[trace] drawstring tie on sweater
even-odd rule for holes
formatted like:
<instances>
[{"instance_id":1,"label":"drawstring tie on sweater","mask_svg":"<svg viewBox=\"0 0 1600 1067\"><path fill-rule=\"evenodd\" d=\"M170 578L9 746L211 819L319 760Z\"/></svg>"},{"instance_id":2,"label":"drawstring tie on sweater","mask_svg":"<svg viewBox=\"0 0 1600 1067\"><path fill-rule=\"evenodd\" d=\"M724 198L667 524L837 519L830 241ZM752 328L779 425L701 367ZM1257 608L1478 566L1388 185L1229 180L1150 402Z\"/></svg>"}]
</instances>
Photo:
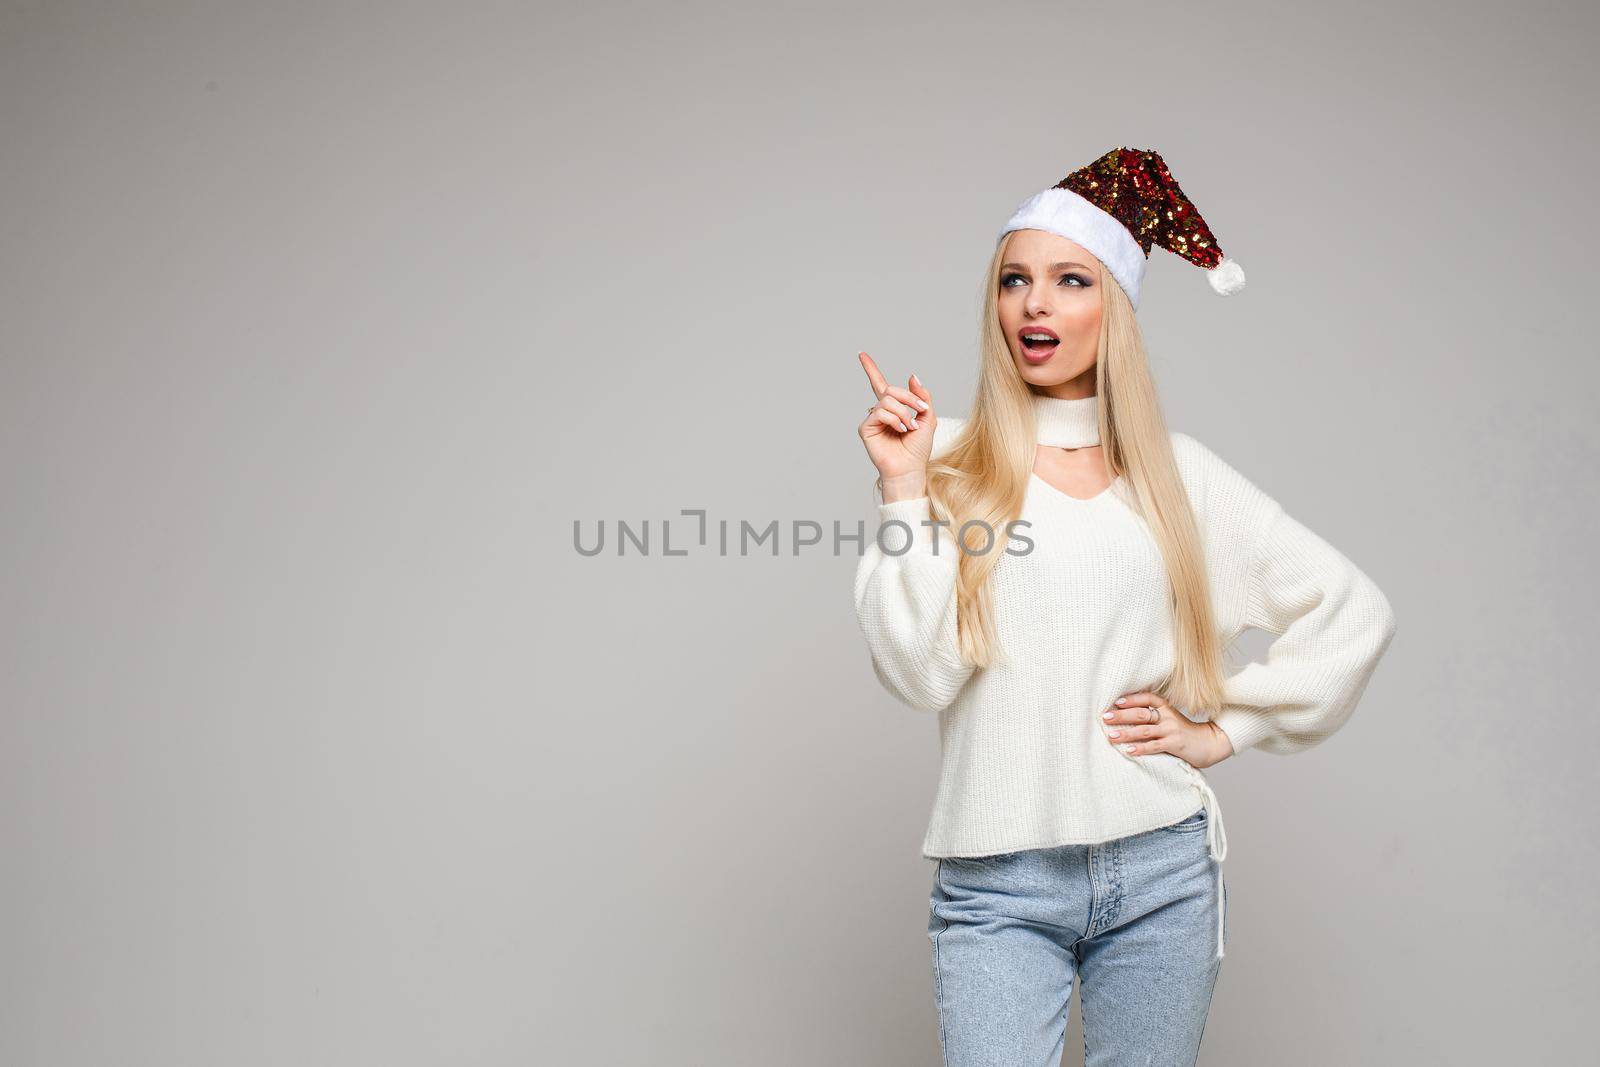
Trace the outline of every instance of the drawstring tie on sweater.
<instances>
[{"instance_id":1,"label":"drawstring tie on sweater","mask_svg":"<svg viewBox=\"0 0 1600 1067\"><path fill-rule=\"evenodd\" d=\"M1225 859L1227 844L1220 807L1216 795L1200 771L1186 761L1179 761L1188 772L1201 794L1203 804L1208 813L1207 837L1209 854L1217 865L1218 927L1217 957L1222 958L1224 954L1224 931L1225 913L1224 888L1221 863Z\"/></svg>"}]
</instances>

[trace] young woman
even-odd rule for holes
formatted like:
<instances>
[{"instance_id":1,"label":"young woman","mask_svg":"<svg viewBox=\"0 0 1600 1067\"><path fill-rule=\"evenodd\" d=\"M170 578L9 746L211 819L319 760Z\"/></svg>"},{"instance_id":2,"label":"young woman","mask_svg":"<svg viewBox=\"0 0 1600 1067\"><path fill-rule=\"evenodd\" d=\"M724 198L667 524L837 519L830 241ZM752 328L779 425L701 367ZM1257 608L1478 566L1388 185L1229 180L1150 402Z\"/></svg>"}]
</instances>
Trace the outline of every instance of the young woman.
<instances>
[{"instance_id":1,"label":"young woman","mask_svg":"<svg viewBox=\"0 0 1600 1067\"><path fill-rule=\"evenodd\" d=\"M968 419L937 416L932 394L914 373L905 388L889 385L866 352L859 356L878 399L858 431L879 474L881 527L855 574L854 601L877 679L903 703L938 713L943 765L922 854L937 861L928 927L945 1064L1055 1065L1061 1058L1072 985L1080 979L1087 1064L1194 1064L1226 940L1225 838L1218 802L1201 770L1251 747L1284 755L1318 744L1347 720L1396 630L1391 604L1367 575L1199 441L1165 428L1135 314L1150 246L1157 243L1204 268L1224 295L1244 282L1157 153L1118 148L1021 204L1004 229L986 275L979 384ZM1225 676L1224 651L1246 626L1277 634L1266 660Z\"/></svg>"}]
</instances>

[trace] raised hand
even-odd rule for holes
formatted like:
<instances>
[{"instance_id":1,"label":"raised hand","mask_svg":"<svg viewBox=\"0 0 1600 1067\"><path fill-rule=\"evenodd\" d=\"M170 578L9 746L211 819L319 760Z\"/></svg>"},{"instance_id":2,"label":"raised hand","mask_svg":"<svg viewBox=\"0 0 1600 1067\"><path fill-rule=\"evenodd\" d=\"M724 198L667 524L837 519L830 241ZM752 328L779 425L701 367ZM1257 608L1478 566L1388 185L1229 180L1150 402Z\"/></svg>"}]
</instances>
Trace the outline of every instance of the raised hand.
<instances>
[{"instance_id":1,"label":"raised hand","mask_svg":"<svg viewBox=\"0 0 1600 1067\"><path fill-rule=\"evenodd\" d=\"M859 357L877 399L859 429L860 436L883 482L885 502L921 495L922 485L932 448L936 419L931 394L913 373L906 388L889 385L868 353L860 352Z\"/></svg>"}]
</instances>

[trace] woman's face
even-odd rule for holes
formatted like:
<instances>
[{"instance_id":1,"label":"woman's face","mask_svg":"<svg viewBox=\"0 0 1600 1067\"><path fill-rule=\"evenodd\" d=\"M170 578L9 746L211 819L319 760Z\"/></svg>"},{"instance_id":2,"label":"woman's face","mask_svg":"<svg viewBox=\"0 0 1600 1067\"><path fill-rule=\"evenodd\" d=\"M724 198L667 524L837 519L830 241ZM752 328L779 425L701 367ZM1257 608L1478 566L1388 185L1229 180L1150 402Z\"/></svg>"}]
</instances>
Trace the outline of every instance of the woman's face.
<instances>
[{"instance_id":1,"label":"woman's face","mask_svg":"<svg viewBox=\"0 0 1600 1067\"><path fill-rule=\"evenodd\" d=\"M999 323L1022 379L1037 387L1061 385L1090 372L1091 393L1101 324L1103 268L1097 258L1082 246L1063 237L1040 230L1027 229L1013 232L999 275L997 300ZM1024 337L1041 333L1056 341L1031 344Z\"/></svg>"}]
</instances>

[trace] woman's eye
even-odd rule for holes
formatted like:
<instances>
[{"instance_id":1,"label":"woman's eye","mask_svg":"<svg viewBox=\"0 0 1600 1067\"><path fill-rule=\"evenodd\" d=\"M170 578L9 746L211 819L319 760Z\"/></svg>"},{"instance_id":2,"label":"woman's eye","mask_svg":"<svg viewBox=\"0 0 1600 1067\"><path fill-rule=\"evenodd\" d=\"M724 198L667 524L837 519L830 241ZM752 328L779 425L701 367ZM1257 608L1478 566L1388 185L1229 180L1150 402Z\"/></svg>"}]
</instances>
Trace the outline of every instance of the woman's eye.
<instances>
[{"instance_id":1,"label":"woman's eye","mask_svg":"<svg viewBox=\"0 0 1600 1067\"><path fill-rule=\"evenodd\" d=\"M1091 283L1086 277L1070 273L1063 276L1062 284L1074 283L1068 287L1088 287ZM1011 273L1002 276L1000 284L1002 288L1012 287L1012 281L1026 283L1029 279L1019 274Z\"/></svg>"}]
</instances>

